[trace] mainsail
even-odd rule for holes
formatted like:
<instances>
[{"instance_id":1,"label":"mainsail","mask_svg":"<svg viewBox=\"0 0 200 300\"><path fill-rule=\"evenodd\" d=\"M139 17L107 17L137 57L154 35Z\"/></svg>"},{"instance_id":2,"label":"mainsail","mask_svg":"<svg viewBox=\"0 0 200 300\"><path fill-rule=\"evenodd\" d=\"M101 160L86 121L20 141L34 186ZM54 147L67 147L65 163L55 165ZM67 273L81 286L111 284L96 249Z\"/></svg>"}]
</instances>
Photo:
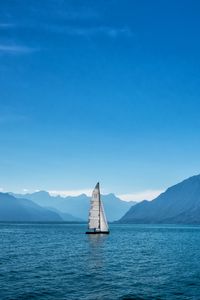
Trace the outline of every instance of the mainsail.
<instances>
[{"instance_id":1,"label":"mainsail","mask_svg":"<svg viewBox=\"0 0 200 300\"><path fill-rule=\"evenodd\" d=\"M102 201L101 200L100 192L99 183L97 183L94 190L93 191L91 200L91 204L89 214L89 221L88 228L94 230L94 232L108 232L108 226L104 210Z\"/></svg>"}]
</instances>

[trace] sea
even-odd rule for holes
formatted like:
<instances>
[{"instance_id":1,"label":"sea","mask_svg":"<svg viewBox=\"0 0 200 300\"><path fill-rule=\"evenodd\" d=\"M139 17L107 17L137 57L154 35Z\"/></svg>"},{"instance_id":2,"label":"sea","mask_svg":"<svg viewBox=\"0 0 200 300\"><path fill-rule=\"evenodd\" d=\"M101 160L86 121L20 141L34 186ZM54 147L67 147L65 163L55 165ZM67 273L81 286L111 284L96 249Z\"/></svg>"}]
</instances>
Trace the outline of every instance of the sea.
<instances>
[{"instance_id":1,"label":"sea","mask_svg":"<svg viewBox=\"0 0 200 300\"><path fill-rule=\"evenodd\" d=\"M200 226L164 225L132 225L110 224L110 235L85 235L87 224L45 223L0 223L0 300L16 299L25 300L32 299L43 300L58 299L77 300L81 299L85 300L146 299L200 299Z\"/></svg>"}]
</instances>

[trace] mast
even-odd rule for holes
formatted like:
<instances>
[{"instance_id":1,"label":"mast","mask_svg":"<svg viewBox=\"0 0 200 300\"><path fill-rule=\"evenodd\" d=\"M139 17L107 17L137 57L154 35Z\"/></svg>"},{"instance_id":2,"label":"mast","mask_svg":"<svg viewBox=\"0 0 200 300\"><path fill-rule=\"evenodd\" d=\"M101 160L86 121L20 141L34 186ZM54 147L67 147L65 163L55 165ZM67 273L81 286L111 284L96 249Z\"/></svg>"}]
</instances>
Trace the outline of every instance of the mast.
<instances>
[{"instance_id":1,"label":"mast","mask_svg":"<svg viewBox=\"0 0 200 300\"><path fill-rule=\"evenodd\" d=\"M101 223L100 218L101 220L100 215L101 212L100 211L101 204L101 200L100 197L101 199L100 189L99 182L97 183L99 194L99 231L101 228Z\"/></svg>"}]
</instances>

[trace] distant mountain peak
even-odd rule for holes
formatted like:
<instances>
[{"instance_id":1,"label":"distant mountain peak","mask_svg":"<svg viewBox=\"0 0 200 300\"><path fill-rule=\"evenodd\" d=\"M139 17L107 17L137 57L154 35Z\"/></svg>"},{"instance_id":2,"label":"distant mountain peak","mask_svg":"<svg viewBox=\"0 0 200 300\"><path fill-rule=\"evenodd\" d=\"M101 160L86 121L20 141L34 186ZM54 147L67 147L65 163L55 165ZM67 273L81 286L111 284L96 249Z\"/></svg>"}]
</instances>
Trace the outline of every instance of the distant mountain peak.
<instances>
[{"instance_id":1,"label":"distant mountain peak","mask_svg":"<svg viewBox=\"0 0 200 300\"><path fill-rule=\"evenodd\" d=\"M119 198L113 193L108 193L110 194L106 194L103 196L114 197Z\"/></svg>"}]
</instances>

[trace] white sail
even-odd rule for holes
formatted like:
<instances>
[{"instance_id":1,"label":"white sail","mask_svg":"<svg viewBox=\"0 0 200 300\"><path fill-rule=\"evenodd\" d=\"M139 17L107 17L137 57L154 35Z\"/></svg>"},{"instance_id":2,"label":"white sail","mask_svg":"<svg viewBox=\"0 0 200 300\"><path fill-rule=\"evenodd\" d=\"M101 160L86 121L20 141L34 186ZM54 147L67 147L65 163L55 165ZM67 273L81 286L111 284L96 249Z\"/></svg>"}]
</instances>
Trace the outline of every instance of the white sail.
<instances>
[{"instance_id":1,"label":"white sail","mask_svg":"<svg viewBox=\"0 0 200 300\"><path fill-rule=\"evenodd\" d=\"M92 229L98 232L98 231L102 232L101 231L107 232L108 230L108 226L102 202L100 198L100 191L99 184L98 182L93 191L91 200L91 204L89 214L89 221L88 228L91 229Z\"/></svg>"},{"instance_id":2,"label":"white sail","mask_svg":"<svg viewBox=\"0 0 200 300\"><path fill-rule=\"evenodd\" d=\"M108 231L108 226L105 214L103 204L101 200L100 202L100 230L103 231Z\"/></svg>"},{"instance_id":3,"label":"white sail","mask_svg":"<svg viewBox=\"0 0 200 300\"><path fill-rule=\"evenodd\" d=\"M90 208L89 215L89 223L88 228L91 229L95 229L100 230L100 196L99 185L98 182L93 191L92 195Z\"/></svg>"}]
</instances>

